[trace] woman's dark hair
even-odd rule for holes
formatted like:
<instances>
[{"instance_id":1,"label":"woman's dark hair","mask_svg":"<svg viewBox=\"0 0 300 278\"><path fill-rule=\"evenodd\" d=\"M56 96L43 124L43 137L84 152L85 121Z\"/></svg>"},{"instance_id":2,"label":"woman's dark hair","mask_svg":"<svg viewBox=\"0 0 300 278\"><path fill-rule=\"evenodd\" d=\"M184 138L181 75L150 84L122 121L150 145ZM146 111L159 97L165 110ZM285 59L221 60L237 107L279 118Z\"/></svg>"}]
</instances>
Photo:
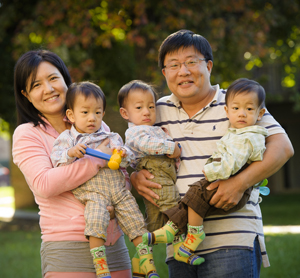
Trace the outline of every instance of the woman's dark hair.
<instances>
[{"instance_id":1,"label":"woman's dark hair","mask_svg":"<svg viewBox=\"0 0 300 278\"><path fill-rule=\"evenodd\" d=\"M199 52L204 56L206 63L210 60L213 61L213 56L211 47L208 41L203 36L196 34L192 31L183 29L176 32L168 36L162 43L159 49L158 61L158 65L162 70L165 66L164 64L165 56L170 53L173 53L179 50L181 47L186 48L192 46Z\"/></svg>"},{"instance_id":2,"label":"woman's dark hair","mask_svg":"<svg viewBox=\"0 0 300 278\"><path fill-rule=\"evenodd\" d=\"M75 83L74 83L70 85L67 92L66 99L66 105L67 109L69 109L74 110L74 106L75 100L78 95L82 95L86 98L93 96L97 99L102 99L103 105L103 112L105 111L106 105L106 99L104 94L100 87L97 85L88 81L83 82Z\"/></svg>"},{"instance_id":3,"label":"woman's dark hair","mask_svg":"<svg viewBox=\"0 0 300 278\"><path fill-rule=\"evenodd\" d=\"M119 108L124 107L124 103L125 103L130 91L138 90L149 91L153 93L155 99L155 103L157 101L158 97L158 96L153 86L143 81L139 80L133 80L126 84L119 90L117 98L118 98Z\"/></svg>"},{"instance_id":4,"label":"woman's dark hair","mask_svg":"<svg viewBox=\"0 0 300 278\"><path fill-rule=\"evenodd\" d=\"M228 87L225 98L225 104L228 105L228 100L239 94L244 93L249 93L253 92L257 94L258 98L258 107L262 109L265 105L265 91L263 87L257 82L253 80L250 80L246 78L241 78L236 80Z\"/></svg>"},{"instance_id":5,"label":"woman's dark hair","mask_svg":"<svg viewBox=\"0 0 300 278\"><path fill-rule=\"evenodd\" d=\"M35 80L38 66L43 62L47 62L51 64L57 68L63 77L68 88L72 82L68 69L60 57L54 53L50 51L46 50L36 50L27 52L20 57L15 66L14 73L14 92L17 111L17 124L19 125L25 123L32 122L36 126L39 124L46 126L46 124L41 117L43 117L42 113L36 109L33 105L22 93L22 91L29 93L32 89L33 83L28 84L30 77L33 81ZM29 87L29 92L25 89Z\"/></svg>"}]
</instances>

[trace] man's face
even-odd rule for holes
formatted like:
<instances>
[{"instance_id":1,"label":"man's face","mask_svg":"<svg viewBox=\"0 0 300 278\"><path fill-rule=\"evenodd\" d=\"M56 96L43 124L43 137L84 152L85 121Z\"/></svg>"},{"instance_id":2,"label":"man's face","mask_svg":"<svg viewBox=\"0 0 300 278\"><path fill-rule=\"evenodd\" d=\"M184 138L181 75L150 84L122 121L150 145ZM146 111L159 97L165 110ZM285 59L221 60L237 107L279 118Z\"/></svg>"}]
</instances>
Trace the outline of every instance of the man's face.
<instances>
[{"instance_id":1,"label":"man's face","mask_svg":"<svg viewBox=\"0 0 300 278\"><path fill-rule=\"evenodd\" d=\"M166 79L169 88L172 93L179 99L182 104L189 104L196 103L203 100L203 98L206 98L208 94L211 87L210 82L210 76L213 64L212 61L208 61L208 62L199 59L199 63L194 67L188 69L184 64L181 64L180 68L174 71L165 67L162 71ZM181 47L177 52L169 53L165 56L164 65L174 61L182 63L187 61L191 59L199 58L203 58L205 57L192 46L185 48Z\"/></svg>"}]
</instances>

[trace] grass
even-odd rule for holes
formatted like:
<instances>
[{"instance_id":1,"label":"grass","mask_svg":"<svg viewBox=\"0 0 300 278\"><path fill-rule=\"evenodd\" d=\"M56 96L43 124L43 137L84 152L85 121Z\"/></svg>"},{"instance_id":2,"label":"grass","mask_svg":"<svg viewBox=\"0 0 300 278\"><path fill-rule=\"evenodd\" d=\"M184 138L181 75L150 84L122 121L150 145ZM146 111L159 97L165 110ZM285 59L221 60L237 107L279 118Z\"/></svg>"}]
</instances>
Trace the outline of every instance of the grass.
<instances>
[{"instance_id":1,"label":"grass","mask_svg":"<svg viewBox=\"0 0 300 278\"><path fill-rule=\"evenodd\" d=\"M0 231L0 240L1 244L0 255L0 278L10 278L14 277L25 278L38 278L42 277L41 272L41 268L40 253L39 253L41 242L40 235L39 231L30 232L18 231Z\"/></svg>"},{"instance_id":2,"label":"grass","mask_svg":"<svg viewBox=\"0 0 300 278\"><path fill-rule=\"evenodd\" d=\"M266 235L265 239L271 267L261 269L261 278L300 278L300 255L299 251L300 243L300 234L277 234L275 235Z\"/></svg>"},{"instance_id":3,"label":"grass","mask_svg":"<svg viewBox=\"0 0 300 278\"><path fill-rule=\"evenodd\" d=\"M41 240L39 230L27 231L13 230L2 230L0 224L0 240L1 244L0 253L0 278L7 278L15 277L22 278L36 278L41 277L40 266L40 256L39 252ZM269 234L265 236L271 267L261 269L261 278L300 278L300 255L299 251L300 243L300 234ZM300 204L299 205L300 194L283 194L281 195L271 195L263 198L261 205L265 225L300 225L300 220L299 216ZM165 257L165 245L158 245L154 247L154 253L156 266L161 278L168 277L167 265L164 263ZM128 242L127 237L126 240L131 258L135 252L133 244ZM0 187L0 196L3 197L2 192Z\"/></svg>"},{"instance_id":4,"label":"grass","mask_svg":"<svg viewBox=\"0 0 300 278\"><path fill-rule=\"evenodd\" d=\"M267 268L262 268L261 273L261 278L300 278L300 254L299 250L300 244L300 234L269 234L264 237L271 266ZM263 216L264 225L272 225L276 226L287 225L300 225L299 210L300 212L300 194L282 194L278 195L271 195L263 198L262 204L260 204Z\"/></svg>"},{"instance_id":5,"label":"grass","mask_svg":"<svg viewBox=\"0 0 300 278\"><path fill-rule=\"evenodd\" d=\"M264 225L300 225L300 219L299 215L300 209L300 204L299 202L300 198L300 193L296 194L289 194L271 195L264 197L260 205L262 211L263 217L263 221Z\"/></svg>"}]
</instances>

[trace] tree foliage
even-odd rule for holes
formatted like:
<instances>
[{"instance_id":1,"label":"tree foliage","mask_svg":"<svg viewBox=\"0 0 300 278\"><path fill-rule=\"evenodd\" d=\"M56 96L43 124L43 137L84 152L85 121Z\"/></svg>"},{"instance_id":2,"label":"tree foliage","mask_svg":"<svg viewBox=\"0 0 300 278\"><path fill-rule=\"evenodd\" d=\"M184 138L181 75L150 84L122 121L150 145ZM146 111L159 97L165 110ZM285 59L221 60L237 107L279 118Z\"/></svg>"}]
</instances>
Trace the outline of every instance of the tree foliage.
<instances>
[{"instance_id":1,"label":"tree foliage","mask_svg":"<svg viewBox=\"0 0 300 278\"><path fill-rule=\"evenodd\" d=\"M16 0L0 1L0 49L1 61L0 93L1 97L0 116L13 123L12 111L14 111L13 98L13 65L20 55L31 49L46 48L55 52L66 62L74 81L91 80L99 84L107 95L109 103L114 105L119 88L125 83L133 79L141 79L156 84L163 93L169 93L161 73L157 66L157 55L160 44L169 34L180 29L189 29L206 37L211 44L214 52L214 67L211 80L213 84L220 83L225 87L233 80L242 76L251 77L257 68L262 68L267 64L278 63L283 65L282 85L292 90L294 99L300 99L298 95L297 80L299 73L300 37L299 39L300 5L299 0L276 1L244 0L162 0L158 1L134 0L88 0L82 1L66 0L62 1L52 0Z\"/></svg>"}]
</instances>

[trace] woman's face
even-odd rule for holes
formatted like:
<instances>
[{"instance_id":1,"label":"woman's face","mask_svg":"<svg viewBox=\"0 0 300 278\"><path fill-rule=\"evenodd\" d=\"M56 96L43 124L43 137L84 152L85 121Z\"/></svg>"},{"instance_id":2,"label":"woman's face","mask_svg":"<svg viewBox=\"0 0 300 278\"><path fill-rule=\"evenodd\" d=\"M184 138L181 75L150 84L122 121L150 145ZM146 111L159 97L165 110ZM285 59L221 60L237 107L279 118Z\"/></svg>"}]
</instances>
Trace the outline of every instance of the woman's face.
<instances>
[{"instance_id":1,"label":"woman's face","mask_svg":"<svg viewBox=\"0 0 300 278\"><path fill-rule=\"evenodd\" d=\"M37 69L36 77L34 81L30 76L26 86L26 92L22 91L22 94L32 103L34 107L48 119L54 116L62 115L64 106L65 106L67 87L63 77L59 71L55 66L48 62L41 62ZM30 91L31 84L33 84L32 88Z\"/></svg>"}]
</instances>

